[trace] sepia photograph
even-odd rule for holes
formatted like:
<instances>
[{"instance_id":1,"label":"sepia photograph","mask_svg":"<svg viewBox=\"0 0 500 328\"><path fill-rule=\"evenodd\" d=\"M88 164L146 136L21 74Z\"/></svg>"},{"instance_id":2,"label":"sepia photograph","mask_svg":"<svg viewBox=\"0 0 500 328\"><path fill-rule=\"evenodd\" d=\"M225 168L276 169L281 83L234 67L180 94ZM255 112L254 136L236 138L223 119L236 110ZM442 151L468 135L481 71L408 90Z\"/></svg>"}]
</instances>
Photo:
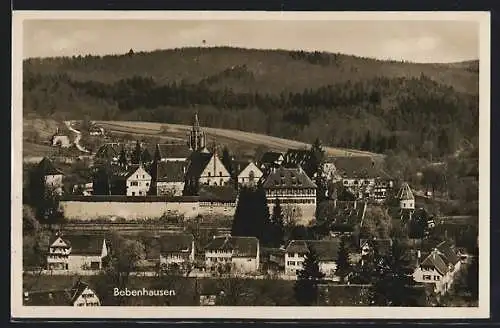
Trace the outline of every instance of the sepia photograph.
<instances>
[{"instance_id":1,"label":"sepia photograph","mask_svg":"<svg viewBox=\"0 0 500 328\"><path fill-rule=\"evenodd\" d=\"M490 20L488 12L307 12L18 12L13 12L12 187L12 315L21 317L150 318L483 318L489 317L489 212Z\"/></svg>"}]
</instances>

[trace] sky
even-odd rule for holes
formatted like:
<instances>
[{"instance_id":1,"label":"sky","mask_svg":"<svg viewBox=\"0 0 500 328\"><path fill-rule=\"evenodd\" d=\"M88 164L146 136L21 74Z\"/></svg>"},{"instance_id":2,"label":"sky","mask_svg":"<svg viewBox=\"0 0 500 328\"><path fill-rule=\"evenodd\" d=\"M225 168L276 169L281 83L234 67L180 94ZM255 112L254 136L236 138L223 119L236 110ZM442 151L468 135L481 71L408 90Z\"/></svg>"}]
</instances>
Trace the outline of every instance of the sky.
<instances>
[{"instance_id":1,"label":"sky","mask_svg":"<svg viewBox=\"0 0 500 328\"><path fill-rule=\"evenodd\" d=\"M384 21L313 20L309 21L274 20L119 20L34 20L30 19L23 22L23 57L53 57L57 56L123 54L130 50L143 51L184 47L213 46L226 46L263 49L279 49L334 52L381 59L390 59L426 63L443 63L479 59L479 23L475 21L440 20L424 21L413 20L399 21L390 20Z\"/></svg>"}]
</instances>

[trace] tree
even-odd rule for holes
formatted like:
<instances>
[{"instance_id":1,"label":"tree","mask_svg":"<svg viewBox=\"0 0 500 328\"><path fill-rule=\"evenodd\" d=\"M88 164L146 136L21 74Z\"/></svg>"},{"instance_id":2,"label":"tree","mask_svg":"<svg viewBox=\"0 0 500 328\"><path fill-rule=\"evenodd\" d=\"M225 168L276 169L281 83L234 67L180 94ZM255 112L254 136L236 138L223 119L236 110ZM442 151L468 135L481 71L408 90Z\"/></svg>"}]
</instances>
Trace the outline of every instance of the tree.
<instances>
[{"instance_id":1,"label":"tree","mask_svg":"<svg viewBox=\"0 0 500 328\"><path fill-rule=\"evenodd\" d=\"M269 238L266 238L269 240L269 244L275 247L281 246L284 242L284 237L285 233L284 228L284 222L281 204L279 198L276 198L272 213L270 220L270 226L267 230L269 233Z\"/></svg>"},{"instance_id":2,"label":"tree","mask_svg":"<svg viewBox=\"0 0 500 328\"><path fill-rule=\"evenodd\" d=\"M232 235L237 236L252 236L262 240L264 236L264 231L270 227L270 215L265 192L262 187L254 188L243 187L240 192L237 206L235 212L232 228Z\"/></svg>"},{"instance_id":3,"label":"tree","mask_svg":"<svg viewBox=\"0 0 500 328\"><path fill-rule=\"evenodd\" d=\"M467 270L466 282L468 291L470 292L471 298L474 302L478 300L479 286L479 278L478 271L479 267L478 262L479 251L477 245L476 246L472 254L472 258Z\"/></svg>"},{"instance_id":4,"label":"tree","mask_svg":"<svg viewBox=\"0 0 500 328\"><path fill-rule=\"evenodd\" d=\"M114 233L111 237L109 254L103 259L103 272L108 285L108 289L111 290L115 287L123 289L127 286L129 279L131 273L136 271L138 266L139 261L145 258L145 247L140 241L126 239L121 235ZM108 293L109 291L104 292Z\"/></svg>"},{"instance_id":5,"label":"tree","mask_svg":"<svg viewBox=\"0 0 500 328\"><path fill-rule=\"evenodd\" d=\"M309 253L305 257L303 264L303 269L299 270L297 274L297 280L294 287L295 297L297 301L300 305L312 305L317 304L318 299L318 285L322 278L323 279L325 275L320 271L319 267L318 260L315 250L311 247Z\"/></svg>"},{"instance_id":6,"label":"tree","mask_svg":"<svg viewBox=\"0 0 500 328\"><path fill-rule=\"evenodd\" d=\"M26 234L32 234L37 232L40 228L40 224L36 218L33 209L28 205L23 205L22 211L23 215L23 235Z\"/></svg>"},{"instance_id":7,"label":"tree","mask_svg":"<svg viewBox=\"0 0 500 328\"><path fill-rule=\"evenodd\" d=\"M122 145L119 156L118 160L118 164L123 167L125 167L127 164L127 157L125 149L123 145Z\"/></svg>"},{"instance_id":8,"label":"tree","mask_svg":"<svg viewBox=\"0 0 500 328\"><path fill-rule=\"evenodd\" d=\"M346 276L350 273L351 267L351 265L349 261L349 251L347 247L346 246L346 242L345 237L341 237L341 239L338 252L336 264L337 264L336 274L340 277L342 283L346 282L345 281Z\"/></svg>"},{"instance_id":9,"label":"tree","mask_svg":"<svg viewBox=\"0 0 500 328\"><path fill-rule=\"evenodd\" d=\"M418 295L412 275L412 269L407 258L407 251L405 247L398 242L398 240L394 240L389 254L381 257L378 253L374 255L374 268L372 275L370 292L371 304L378 306L418 306Z\"/></svg>"},{"instance_id":10,"label":"tree","mask_svg":"<svg viewBox=\"0 0 500 328\"><path fill-rule=\"evenodd\" d=\"M137 139L135 148L131 155L131 160L132 164L138 164L141 162L142 158L142 153L141 146L139 140L138 141Z\"/></svg>"}]
</instances>

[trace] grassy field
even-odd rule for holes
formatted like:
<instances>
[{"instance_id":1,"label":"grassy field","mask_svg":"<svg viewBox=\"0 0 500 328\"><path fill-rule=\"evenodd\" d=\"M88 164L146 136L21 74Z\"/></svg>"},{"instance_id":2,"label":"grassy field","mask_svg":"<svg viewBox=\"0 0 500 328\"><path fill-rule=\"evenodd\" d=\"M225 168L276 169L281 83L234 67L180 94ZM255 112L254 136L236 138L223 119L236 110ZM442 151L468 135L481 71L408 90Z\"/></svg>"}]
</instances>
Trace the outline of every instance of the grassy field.
<instances>
[{"instance_id":1,"label":"grassy field","mask_svg":"<svg viewBox=\"0 0 500 328\"><path fill-rule=\"evenodd\" d=\"M301 142L274 137L265 135L234 130L230 130L211 128L204 128L210 140L215 140L219 143L232 144L240 144L240 146L252 147L265 146L272 150L281 151L285 151L290 148L303 149L309 147L309 145ZM118 132L150 137L157 136L168 136L184 140L191 128L189 125L165 124L149 122L106 121L97 121L97 123L108 131L112 132L116 131ZM326 147L326 151L329 156L381 156L377 154L357 150Z\"/></svg>"}]
</instances>

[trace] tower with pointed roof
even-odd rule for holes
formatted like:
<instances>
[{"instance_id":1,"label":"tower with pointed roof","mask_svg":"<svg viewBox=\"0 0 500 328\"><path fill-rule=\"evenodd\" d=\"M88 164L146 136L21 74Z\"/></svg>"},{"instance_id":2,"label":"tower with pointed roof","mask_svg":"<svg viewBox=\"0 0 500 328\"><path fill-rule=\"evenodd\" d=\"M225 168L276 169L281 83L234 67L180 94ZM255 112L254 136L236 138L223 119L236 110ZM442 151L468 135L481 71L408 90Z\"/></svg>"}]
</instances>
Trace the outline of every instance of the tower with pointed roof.
<instances>
[{"instance_id":1,"label":"tower with pointed roof","mask_svg":"<svg viewBox=\"0 0 500 328\"><path fill-rule=\"evenodd\" d=\"M415 208L415 198L412 191L408 184L407 182L403 183L397 195L397 199L399 200L400 207L401 209L405 209L414 210Z\"/></svg>"},{"instance_id":2,"label":"tower with pointed roof","mask_svg":"<svg viewBox=\"0 0 500 328\"><path fill-rule=\"evenodd\" d=\"M198 117L198 113L196 111L194 118L192 126L189 137L188 144L191 150L194 151L201 151L205 149L206 145L206 137L205 133L201 128L200 126Z\"/></svg>"}]
</instances>

